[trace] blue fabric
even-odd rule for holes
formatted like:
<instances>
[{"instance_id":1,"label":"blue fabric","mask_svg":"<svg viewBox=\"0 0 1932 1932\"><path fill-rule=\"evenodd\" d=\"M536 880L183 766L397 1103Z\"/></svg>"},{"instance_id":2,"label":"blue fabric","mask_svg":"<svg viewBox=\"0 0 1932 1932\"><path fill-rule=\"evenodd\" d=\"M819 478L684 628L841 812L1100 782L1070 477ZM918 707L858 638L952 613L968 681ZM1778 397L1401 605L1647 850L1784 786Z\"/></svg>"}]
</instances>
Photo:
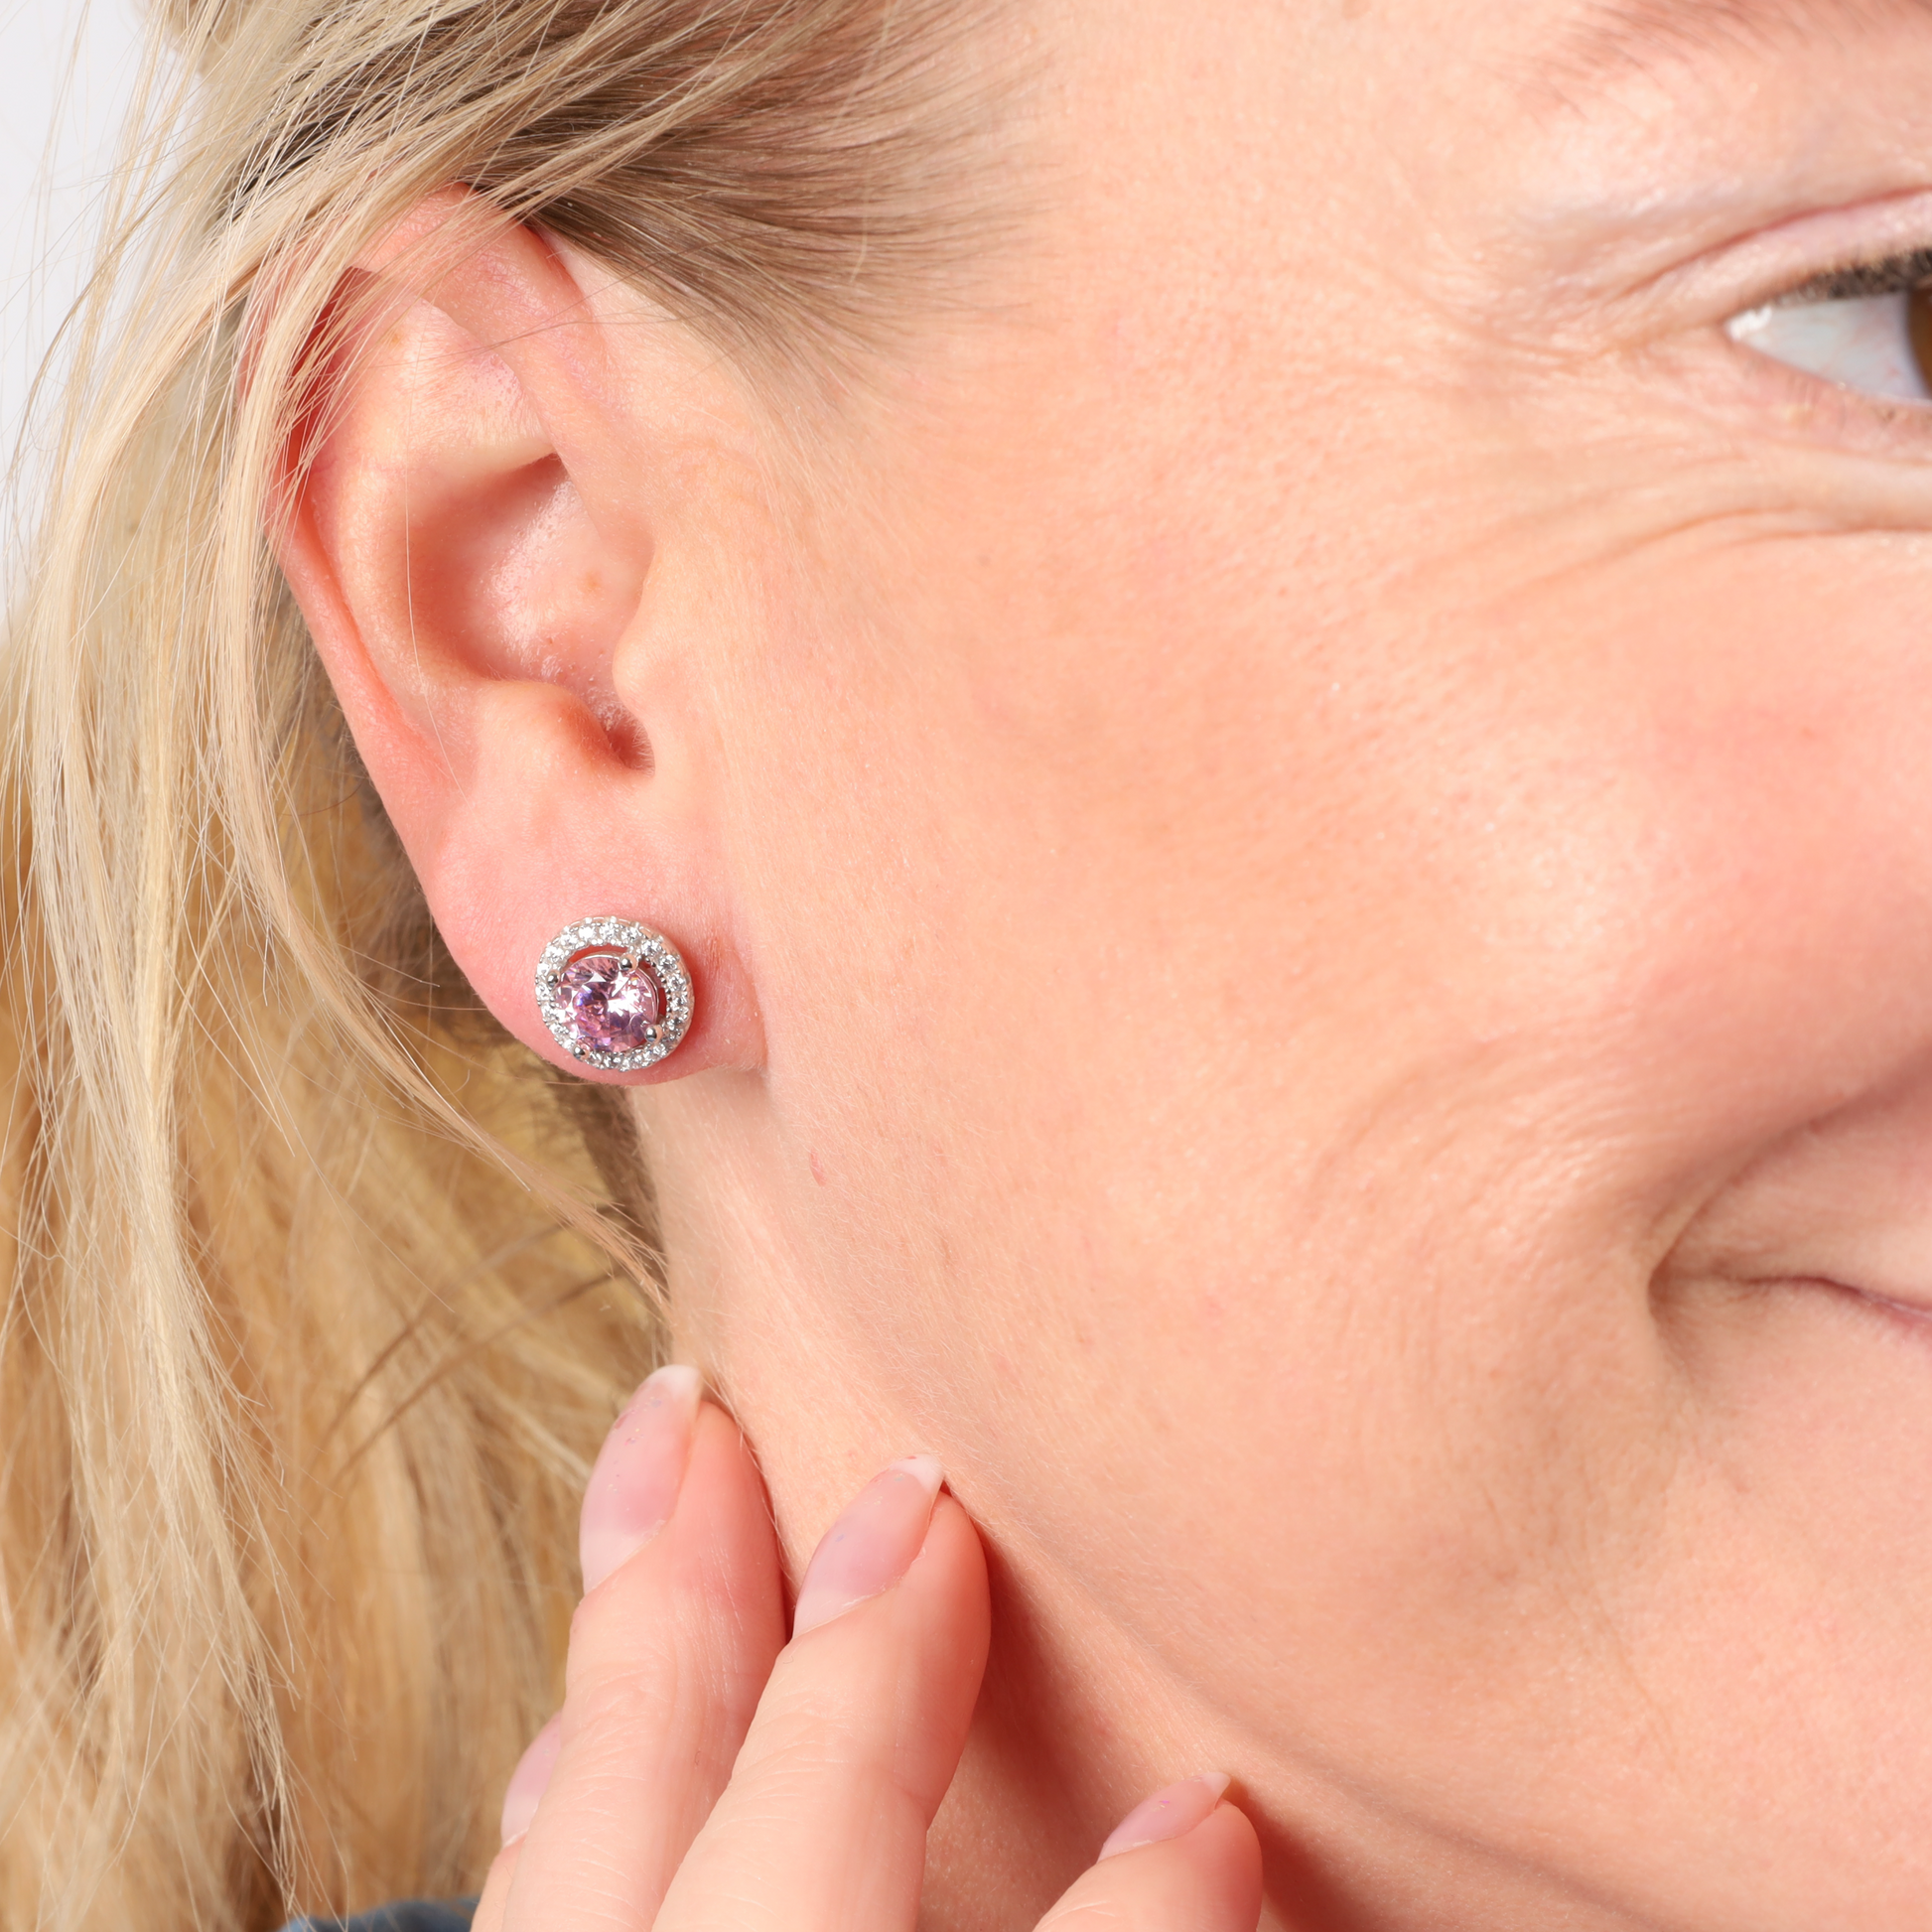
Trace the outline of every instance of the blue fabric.
<instances>
[{"instance_id":1,"label":"blue fabric","mask_svg":"<svg viewBox=\"0 0 1932 1932\"><path fill-rule=\"evenodd\" d=\"M477 1902L476 1898L447 1901L408 1900L395 1902L347 1919L306 1917L294 1921L282 1932L469 1932Z\"/></svg>"}]
</instances>

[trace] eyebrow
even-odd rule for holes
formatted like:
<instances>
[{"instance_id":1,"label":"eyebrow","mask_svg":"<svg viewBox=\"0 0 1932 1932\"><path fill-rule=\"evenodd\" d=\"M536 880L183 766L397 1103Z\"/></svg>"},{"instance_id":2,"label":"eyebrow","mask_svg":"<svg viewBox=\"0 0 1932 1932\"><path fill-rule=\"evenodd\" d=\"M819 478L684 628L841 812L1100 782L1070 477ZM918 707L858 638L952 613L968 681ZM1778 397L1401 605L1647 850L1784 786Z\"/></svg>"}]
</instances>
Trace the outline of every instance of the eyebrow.
<instances>
[{"instance_id":1,"label":"eyebrow","mask_svg":"<svg viewBox=\"0 0 1932 1932\"><path fill-rule=\"evenodd\" d=\"M1823 43L1838 44L1889 27L1916 25L1932 30L1932 0L1596 0L1574 25L1550 62L1550 78L1584 82L1740 52L1773 52Z\"/></svg>"}]
</instances>

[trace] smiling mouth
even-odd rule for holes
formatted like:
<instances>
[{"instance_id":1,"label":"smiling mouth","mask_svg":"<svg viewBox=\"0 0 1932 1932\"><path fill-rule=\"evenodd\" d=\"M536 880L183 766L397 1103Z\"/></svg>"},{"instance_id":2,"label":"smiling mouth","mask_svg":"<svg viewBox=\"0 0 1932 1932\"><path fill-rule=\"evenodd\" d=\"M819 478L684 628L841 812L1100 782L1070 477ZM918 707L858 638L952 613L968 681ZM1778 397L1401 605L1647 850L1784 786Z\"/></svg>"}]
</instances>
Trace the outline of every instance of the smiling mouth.
<instances>
[{"instance_id":1,"label":"smiling mouth","mask_svg":"<svg viewBox=\"0 0 1932 1932\"><path fill-rule=\"evenodd\" d=\"M1932 1337L1932 1289L1902 1293L1820 1274L1782 1274L1748 1282L1751 1288L1771 1289L1782 1288L1829 1292L1847 1300L1865 1305L1877 1312L1896 1318Z\"/></svg>"}]
</instances>

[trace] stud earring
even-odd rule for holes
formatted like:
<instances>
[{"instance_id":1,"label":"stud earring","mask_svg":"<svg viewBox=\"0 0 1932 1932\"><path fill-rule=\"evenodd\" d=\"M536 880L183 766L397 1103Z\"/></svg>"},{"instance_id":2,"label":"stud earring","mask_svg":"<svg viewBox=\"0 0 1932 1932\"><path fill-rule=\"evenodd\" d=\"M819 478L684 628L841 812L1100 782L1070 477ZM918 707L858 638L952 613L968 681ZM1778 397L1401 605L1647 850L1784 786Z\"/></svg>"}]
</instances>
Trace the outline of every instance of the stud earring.
<instances>
[{"instance_id":1,"label":"stud earring","mask_svg":"<svg viewBox=\"0 0 1932 1932\"><path fill-rule=\"evenodd\" d=\"M544 1022L560 1045L577 1060L604 1071L634 1071L655 1064L675 1049L687 1032L694 1011L691 979L680 953L662 934L635 922L613 917L593 917L564 928L546 947L535 970L535 997Z\"/></svg>"}]
</instances>

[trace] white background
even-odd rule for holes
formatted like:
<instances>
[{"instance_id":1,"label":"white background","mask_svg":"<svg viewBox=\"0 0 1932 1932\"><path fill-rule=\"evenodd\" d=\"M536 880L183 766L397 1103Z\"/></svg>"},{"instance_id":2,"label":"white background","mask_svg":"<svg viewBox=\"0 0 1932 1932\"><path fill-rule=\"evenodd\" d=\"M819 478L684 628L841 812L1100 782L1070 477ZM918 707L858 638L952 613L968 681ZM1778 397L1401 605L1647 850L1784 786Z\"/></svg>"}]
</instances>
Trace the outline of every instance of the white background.
<instances>
[{"instance_id":1,"label":"white background","mask_svg":"<svg viewBox=\"0 0 1932 1932\"><path fill-rule=\"evenodd\" d=\"M16 449L29 382L84 272L89 210L100 187L138 60L138 22L134 0L0 0L0 455L10 459Z\"/></svg>"}]
</instances>

